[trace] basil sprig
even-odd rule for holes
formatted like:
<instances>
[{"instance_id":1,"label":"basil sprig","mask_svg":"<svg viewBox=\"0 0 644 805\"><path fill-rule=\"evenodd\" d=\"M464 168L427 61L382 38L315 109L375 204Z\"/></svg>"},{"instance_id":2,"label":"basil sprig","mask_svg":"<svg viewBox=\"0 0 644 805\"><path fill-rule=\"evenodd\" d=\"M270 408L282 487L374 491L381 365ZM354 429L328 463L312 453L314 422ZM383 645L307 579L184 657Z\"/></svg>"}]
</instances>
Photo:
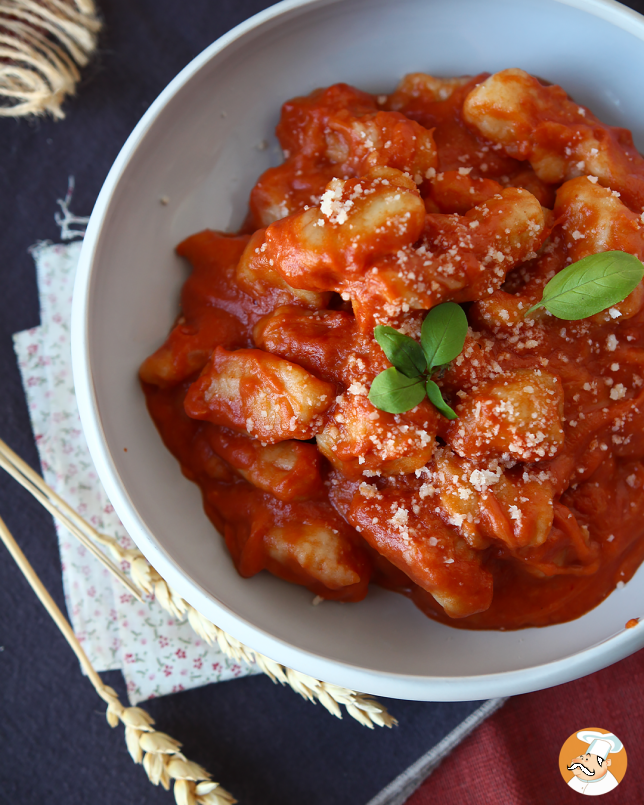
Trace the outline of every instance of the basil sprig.
<instances>
[{"instance_id":1,"label":"basil sprig","mask_svg":"<svg viewBox=\"0 0 644 805\"><path fill-rule=\"evenodd\" d=\"M552 278L544 288L542 300L533 306L526 312L526 316L543 307L556 317L565 320L577 320L592 316L624 300L644 278L644 265L637 257L622 251L608 251L601 253L590 255L566 267Z\"/></svg>"},{"instance_id":2,"label":"basil sprig","mask_svg":"<svg viewBox=\"0 0 644 805\"><path fill-rule=\"evenodd\" d=\"M430 376L459 355L463 348L468 326L467 318L462 308L457 303L447 302L435 307L429 311L423 322L420 343L389 326L379 325L374 328L374 337L393 366L380 373L373 381L369 394L369 401L378 409L394 414L407 412L417 405L427 396L439 412L449 419L454 419L458 416L444 400L439 387Z\"/></svg>"}]
</instances>

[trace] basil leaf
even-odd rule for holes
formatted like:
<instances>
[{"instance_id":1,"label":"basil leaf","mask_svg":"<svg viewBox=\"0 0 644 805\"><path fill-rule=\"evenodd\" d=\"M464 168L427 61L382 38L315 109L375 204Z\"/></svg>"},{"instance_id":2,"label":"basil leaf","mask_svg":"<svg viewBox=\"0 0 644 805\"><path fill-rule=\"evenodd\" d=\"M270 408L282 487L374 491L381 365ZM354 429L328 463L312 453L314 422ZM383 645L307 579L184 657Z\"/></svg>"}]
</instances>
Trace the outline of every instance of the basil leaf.
<instances>
[{"instance_id":1,"label":"basil leaf","mask_svg":"<svg viewBox=\"0 0 644 805\"><path fill-rule=\"evenodd\" d=\"M453 410L444 400L439 386L433 380L428 380L426 384L426 389L427 395L431 403L436 407L439 412L449 420L453 420L457 418L457 414Z\"/></svg>"},{"instance_id":2,"label":"basil leaf","mask_svg":"<svg viewBox=\"0 0 644 805\"><path fill-rule=\"evenodd\" d=\"M437 367L448 363L459 355L463 348L468 328L467 318L462 308L454 302L446 302L435 307L430 310L424 320L421 331L421 342L430 371Z\"/></svg>"},{"instance_id":3,"label":"basil leaf","mask_svg":"<svg viewBox=\"0 0 644 805\"><path fill-rule=\"evenodd\" d=\"M609 251L588 256L568 266L561 271L546 284L541 301L529 309L525 315L529 315L539 308L544 307L557 318L568 320L578 320L594 315L624 300L634 289L644 277L644 266L640 260L632 255L621 251Z\"/></svg>"},{"instance_id":4,"label":"basil leaf","mask_svg":"<svg viewBox=\"0 0 644 805\"><path fill-rule=\"evenodd\" d=\"M425 390L422 378L410 378L398 371L394 366L378 374L372 383L368 398L373 405L383 411L394 414L407 412L420 403L425 397Z\"/></svg>"},{"instance_id":5,"label":"basil leaf","mask_svg":"<svg viewBox=\"0 0 644 805\"><path fill-rule=\"evenodd\" d=\"M426 361L421 346L413 339L401 333L390 326L379 325L374 328L374 337L393 366L410 378L417 377L423 373L427 367Z\"/></svg>"}]
</instances>

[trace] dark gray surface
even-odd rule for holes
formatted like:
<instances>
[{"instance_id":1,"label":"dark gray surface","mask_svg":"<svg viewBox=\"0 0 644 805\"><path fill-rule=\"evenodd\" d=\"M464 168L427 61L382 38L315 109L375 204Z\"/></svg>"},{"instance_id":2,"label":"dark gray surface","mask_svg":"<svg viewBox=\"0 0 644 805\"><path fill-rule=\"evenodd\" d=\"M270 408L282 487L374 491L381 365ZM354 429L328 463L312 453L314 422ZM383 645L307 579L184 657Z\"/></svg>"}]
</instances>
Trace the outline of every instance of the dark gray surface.
<instances>
[{"instance_id":1,"label":"dark gray surface","mask_svg":"<svg viewBox=\"0 0 644 805\"><path fill-rule=\"evenodd\" d=\"M60 238L53 219L57 199L65 195L69 174L77 178L72 210L78 215L88 214L111 164L133 126L168 81L194 56L233 25L271 4L260 0L197 0L181 4L167 0L107 0L101 4L105 21L99 58L85 72L77 97L65 103L66 120L0 121L0 218L2 225L0 316L0 436L37 469L38 462L11 340L12 333L38 324L39 316L33 263L26 249L38 240ZM398 729L369 731L346 716L341 722L265 678L253 677L177 694L146 704L161 729L184 742L186 755L202 764L246 805L361 805L433 746L477 707L476 703L448 704L387 702L400 721ZM125 748L122 728L109 729L101 702L81 674L74 656L4 550L0 549L0 803L81 805L88 802L104 805L171 803L173 796L150 785L142 769L133 764ZM50 591L63 607L60 566L54 529L50 517L8 477L0 473L0 512ZM103 676L126 700L120 674L113 672Z\"/></svg>"}]
</instances>

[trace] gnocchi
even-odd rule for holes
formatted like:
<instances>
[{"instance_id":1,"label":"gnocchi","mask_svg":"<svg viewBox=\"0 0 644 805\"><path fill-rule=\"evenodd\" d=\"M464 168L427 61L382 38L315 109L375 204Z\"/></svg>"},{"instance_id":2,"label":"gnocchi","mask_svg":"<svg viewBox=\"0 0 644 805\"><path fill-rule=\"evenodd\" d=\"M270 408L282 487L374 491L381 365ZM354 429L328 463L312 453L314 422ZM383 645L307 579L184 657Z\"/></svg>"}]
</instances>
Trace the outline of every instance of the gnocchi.
<instances>
[{"instance_id":1,"label":"gnocchi","mask_svg":"<svg viewBox=\"0 0 644 805\"><path fill-rule=\"evenodd\" d=\"M515 67L497 73L445 78L416 73L405 76L392 94L373 95L341 83L286 102L276 131L285 160L261 175L250 195L250 211L242 232L233 235L206 230L184 240L176 250L193 268L182 290L180 314L165 342L141 364L140 375L151 416L185 474L201 486L206 513L223 535L238 572L245 578L265 570L322 598L347 602L362 600L373 582L405 594L431 618L472 628L518 628L566 621L593 608L644 559L644 290L642 283L623 301L586 319L563 321L542 307L526 315L541 299L547 282L571 263L600 252L618 250L644 258L644 163L627 131L604 124L560 89ZM392 365L373 332L381 324L421 343L425 314L446 300L463 306L468 326L462 351L430 375L456 419L425 399L403 414L377 408L370 394L375 379ZM413 364L404 381L414 382L421 370Z\"/></svg>"}]
</instances>

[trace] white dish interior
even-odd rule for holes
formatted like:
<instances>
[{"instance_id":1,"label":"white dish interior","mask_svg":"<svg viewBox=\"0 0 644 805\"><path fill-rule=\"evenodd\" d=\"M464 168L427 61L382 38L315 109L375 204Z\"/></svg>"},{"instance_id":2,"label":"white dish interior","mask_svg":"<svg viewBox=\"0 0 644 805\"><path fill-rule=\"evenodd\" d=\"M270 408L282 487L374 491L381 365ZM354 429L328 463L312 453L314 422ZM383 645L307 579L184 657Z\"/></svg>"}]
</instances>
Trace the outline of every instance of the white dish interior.
<instances>
[{"instance_id":1,"label":"white dish interior","mask_svg":"<svg viewBox=\"0 0 644 805\"><path fill-rule=\"evenodd\" d=\"M525 692L576 678L618 660L644 645L644 627L623 630L627 619L644 614L644 569L591 613L570 624L512 632L476 632L453 629L431 621L404 598L374 587L362 604L311 606L312 593L264 574L247 581L237 575L223 542L203 513L199 489L184 478L149 418L136 374L141 361L163 341L177 313L179 289L189 269L172 251L179 241L202 228L236 229L244 217L249 191L261 172L281 159L274 131L282 101L342 80L372 92L390 92L404 73L420 70L442 76L472 74L517 66L560 85L605 121L631 128L641 149L644 145L644 113L639 76L644 75L644 20L616 3L599 0L451 0L447 3L436 0L315 0L280 3L219 40L183 71L159 97L128 140L107 179L92 216L79 267L73 310L74 375L83 424L97 470L124 525L154 566L193 606L233 635L276 660L323 679L355 689L400 698L431 700L468 700Z\"/></svg>"}]
</instances>

